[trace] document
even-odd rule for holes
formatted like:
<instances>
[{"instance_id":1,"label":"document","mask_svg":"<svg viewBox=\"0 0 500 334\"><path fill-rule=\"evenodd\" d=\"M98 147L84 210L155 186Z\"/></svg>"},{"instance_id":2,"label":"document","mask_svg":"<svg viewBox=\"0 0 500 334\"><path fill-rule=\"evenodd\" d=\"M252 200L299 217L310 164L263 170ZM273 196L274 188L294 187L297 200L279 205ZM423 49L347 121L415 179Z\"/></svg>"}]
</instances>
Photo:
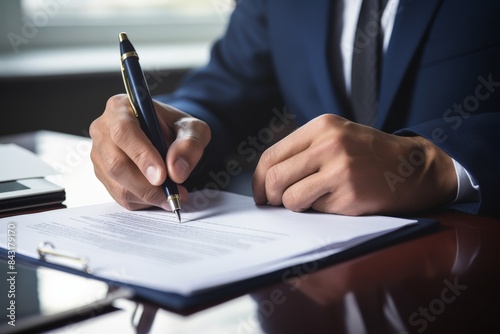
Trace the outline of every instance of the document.
<instances>
[{"instance_id":1,"label":"document","mask_svg":"<svg viewBox=\"0 0 500 334\"><path fill-rule=\"evenodd\" d=\"M88 266L94 276L153 289L187 296L304 262L314 261L344 250L384 234L418 222L413 220L379 216L352 217L312 212L296 213L281 207L257 206L251 197L210 190L191 193L189 202L183 206L181 224L173 213L157 209L129 211L114 203L51 211L42 213L0 219L0 248L8 249L7 243L9 226L15 226L15 241L16 253L38 259L37 248L40 243L49 242L62 253L84 256L88 259ZM48 256L47 261L58 263L59 258Z\"/></svg>"}]
</instances>

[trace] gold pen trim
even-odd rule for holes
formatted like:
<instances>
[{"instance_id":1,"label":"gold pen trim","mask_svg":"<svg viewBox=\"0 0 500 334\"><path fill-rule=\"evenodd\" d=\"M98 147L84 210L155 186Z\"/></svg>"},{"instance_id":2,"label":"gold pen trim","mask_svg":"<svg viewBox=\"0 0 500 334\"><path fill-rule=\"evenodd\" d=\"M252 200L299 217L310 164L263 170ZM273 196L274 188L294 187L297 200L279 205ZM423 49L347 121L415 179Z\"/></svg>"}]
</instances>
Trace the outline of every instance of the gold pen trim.
<instances>
[{"instance_id":1,"label":"gold pen trim","mask_svg":"<svg viewBox=\"0 0 500 334\"><path fill-rule=\"evenodd\" d=\"M119 41L121 42L125 40L128 40L128 37L126 33L125 32L121 32L120 34L119 32Z\"/></svg>"},{"instance_id":2,"label":"gold pen trim","mask_svg":"<svg viewBox=\"0 0 500 334\"><path fill-rule=\"evenodd\" d=\"M126 91L132 110L136 118L140 117L139 116L139 114L136 108L136 104L133 96L131 92L131 88L127 77L125 72L126 72L122 62L121 70L122 76L122 77Z\"/></svg>"},{"instance_id":3,"label":"gold pen trim","mask_svg":"<svg viewBox=\"0 0 500 334\"><path fill-rule=\"evenodd\" d=\"M174 195L169 195L167 198L167 200L180 200L180 195L176 194L172 194Z\"/></svg>"},{"instance_id":4,"label":"gold pen trim","mask_svg":"<svg viewBox=\"0 0 500 334\"><path fill-rule=\"evenodd\" d=\"M172 211L175 212L180 210L181 209L180 196L179 194L172 194L167 197L167 200Z\"/></svg>"},{"instance_id":5,"label":"gold pen trim","mask_svg":"<svg viewBox=\"0 0 500 334\"><path fill-rule=\"evenodd\" d=\"M129 57L135 57L139 58L139 57L136 51L130 51L128 52L127 52L123 54L122 53L121 59L122 63Z\"/></svg>"}]
</instances>

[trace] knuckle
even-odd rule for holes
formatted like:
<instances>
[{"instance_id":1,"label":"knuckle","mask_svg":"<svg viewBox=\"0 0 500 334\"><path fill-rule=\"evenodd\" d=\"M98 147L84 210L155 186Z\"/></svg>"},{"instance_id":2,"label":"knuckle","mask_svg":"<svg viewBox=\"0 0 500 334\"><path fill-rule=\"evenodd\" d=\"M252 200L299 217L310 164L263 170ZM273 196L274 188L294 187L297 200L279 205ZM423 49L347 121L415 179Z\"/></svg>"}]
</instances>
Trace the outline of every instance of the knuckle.
<instances>
[{"instance_id":1,"label":"knuckle","mask_svg":"<svg viewBox=\"0 0 500 334\"><path fill-rule=\"evenodd\" d=\"M195 129L200 131L197 132L209 134L210 136L210 129L207 123L197 118L191 117L187 117L183 119Z\"/></svg>"},{"instance_id":2,"label":"knuckle","mask_svg":"<svg viewBox=\"0 0 500 334\"><path fill-rule=\"evenodd\" d=\"M106 109L115 109L119 106L123 105L126 100L128 103L128 99L126 95L127 94L118 94L113 96L112 96L107 100L106 105Z\"/></svg>"},{"instance_id":3,"label":"knuckle","mask_svg":"<svg viewBox=\"0 0 500 334\"><path fill-rule=\"evenodd\" d=\"M328 129L334 126L338 125L341 118L333 114L325 114L318 116L315 120L315 122L319 129Z\"/></svg>"},{"instance_id":4,"label":"knuckle","mask_svg":"<svg viewBox=\"0 0 500 334\"><path fill-rule=\"evenodd\" d=\"M358 126L357 124L341 117L336 115L330 114L324 114L319 116L314 120L316 129L317 132L321 134L327 134L329 137L342 139L343 138L348 138L352 133L357 131L352 127Z\"/></svg>"},{"instance_id":5,"label":"knuckle","mask_svg":"<svg viewBox=\"0 0 500 334\"><path fill-rule=\"evenodd\" d=\"M124 167L126 164L126 160L127 160L124 156L120 155L114 155L113 157L109 157L105 161L106 168L107 173L112 179L117 180L123 175L124 171Z\"/></svg>"},{"instance_id":6,"label":"knuckle","mask_svg":"<svg viewBox=\"0 0 500 334\"><path fill-rule=\"evenodd\" d=\"M131 137L132 131L131 121L128 119L124 119L124 120L117 122L112 123L110 127L110 136L112 141L119 146L123 146L124 145L129 141Z\"/></svg>"},{"instance_id":7,"label":"knuckle","mask_svg":"<svg viewBox=\"0 0 500 334\"><path fill-rule=\"evenodd\" d=\"M139 197L146 203L155 203L155 199L158 198L158 188L156 187L148 187L143 194Z\"/></svg>"},{"instance_id":8,"label":"knuckle","mask_svg":"<svg viewBox=\"0 0 500 334\"><path fill-rule=\"evenodd\" d=\"M275 190L280 188L282 183L282 173L279 167L277 166L272 166L274 167L270 168L266 174L266 178L265 182L267 186L271 189Z\"/></svg>"},{"instance_id":9,"label":"knuckle","mask_svg":"<svg viewBox=\"0 0 500 334\"><path fill-rule=\"evenodd\" d=\"M265 150L262 154L259 160L259 164L260 164L265 167L273 166L275 162L277 159L277 150L274 146Z\"/></svg>"},{"instance_id":10,"label":"knuckle","mask_svg":"<svg viewBox=\"0 0 500 334\"><path fill-rule=\"evenodd\" d=\"M301 205L300 201L298 200L297 195L294 191L285 191L282 197L282 201L284 206L288 209L294 211L304 211L304 209Z\"/></svg>"},{"instance_id":11,"label":"knuckle","mask_svg":"<svg viewBox=\"0 0 500 334\"><path fill-rule=\"evenodd\" d=\"M283 202L282 196L283 194L283 180L282 173L279 168L280 167L275 166L267 171L265 178L265 186L267 198L269 203L273 205L281 205Z\"/></svg>"},{"instance_id":12,"label":"knuckle","mask_svg":"<svg viewBox=\"0 0 500 334\"><path fill-rule=\"evenodd\" d=\"M94 140L100 140L98 139L102 137L102 132L99 128L100 118L98 118L93 121L92 122L89 127L89 133L90 137Z\"/></svg>"},{"instance_id":13,"label":"knuckle","mask_svg":"<svg viewBox=\"0 0 500 334\"><path fill-rule=\"evenodd\" d=\"M131 158L137 166L146 166L151 159L150 152L143 150L136 149L135 151L134 149ZM162 157L163 159L165 158L163 157Z\"/></svg>"},{"instance_id":14,"label":"knuckle","mask_svg":"<svg viewBox=\"0 0 500 334\"><path fill-rule=\"evenodd\" d=\"M207 145L211 138L211 132L210 128L207 123L199 119L192 117L183 117L176 122L176 126L178 133L178 137L183 138L189 139L194 142L203 146Z\"/></svg>"}]
</instances>

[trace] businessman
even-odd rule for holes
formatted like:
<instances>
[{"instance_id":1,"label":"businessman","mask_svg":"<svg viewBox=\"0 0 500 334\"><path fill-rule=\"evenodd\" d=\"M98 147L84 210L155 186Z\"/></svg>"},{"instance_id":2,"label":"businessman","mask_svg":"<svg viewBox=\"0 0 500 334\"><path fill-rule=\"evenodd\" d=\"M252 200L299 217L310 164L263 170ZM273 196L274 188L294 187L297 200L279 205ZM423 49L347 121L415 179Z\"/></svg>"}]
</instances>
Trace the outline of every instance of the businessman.
<instances>
[{"instance_id":1,"label":"businessman","mask_svg":"<svg viewBox=\"0 0 500 334\"><path fill-rule=\"evenodd\" d=\"M449 0L329 1L245 0L238 2L224 36L214 44L209 64L189 74L177 92L157 98L156 106L169 149L166 157L160 157L142 132L125 95L110 97L103 115L93 122L90 131L93 141L92 157L96 174L118 203L132 210L153 205L169 209L159 186L167 175L180 184L203 186L202 177L217 170L227 154L238 149L247 136L263 128L276 110L281 110L281 117L293 119L298 129L264 151L254 171L252 185L256 204L283 205L290 210L301 211L311 208L317 211L350 215L407 213L447 206L471 213L499 214L500 160L498 150L500 139L500 24L495 14L500 12L500 1L482 1ZM187 198L188 190L181 186L181 197Z\"/></svg>"}]
</instances>

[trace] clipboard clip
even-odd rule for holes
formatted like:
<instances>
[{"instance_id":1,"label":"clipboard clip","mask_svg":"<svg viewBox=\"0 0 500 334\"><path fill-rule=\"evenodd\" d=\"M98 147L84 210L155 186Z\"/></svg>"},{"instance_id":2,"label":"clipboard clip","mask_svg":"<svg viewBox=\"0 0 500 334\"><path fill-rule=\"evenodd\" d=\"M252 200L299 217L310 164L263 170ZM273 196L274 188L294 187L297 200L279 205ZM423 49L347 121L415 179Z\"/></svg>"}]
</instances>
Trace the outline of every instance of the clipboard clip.
<instances>
[{"instance_id":1,"label":"clipboard clip","mask_svg":"<svg viewBox=\"0 0 500 334\"><path fill-rule=\"evenodd\" d=\"M67 259L75 262L82 266L82 271L88 274L92 273L89 267L89 262L88 258L64 253L57 251L53 243L49 242L43 242L38 245L37 251L41 260L43 261L47 261L47 255L53 256L64 259Z\"/></svg>"}]
</instances>

